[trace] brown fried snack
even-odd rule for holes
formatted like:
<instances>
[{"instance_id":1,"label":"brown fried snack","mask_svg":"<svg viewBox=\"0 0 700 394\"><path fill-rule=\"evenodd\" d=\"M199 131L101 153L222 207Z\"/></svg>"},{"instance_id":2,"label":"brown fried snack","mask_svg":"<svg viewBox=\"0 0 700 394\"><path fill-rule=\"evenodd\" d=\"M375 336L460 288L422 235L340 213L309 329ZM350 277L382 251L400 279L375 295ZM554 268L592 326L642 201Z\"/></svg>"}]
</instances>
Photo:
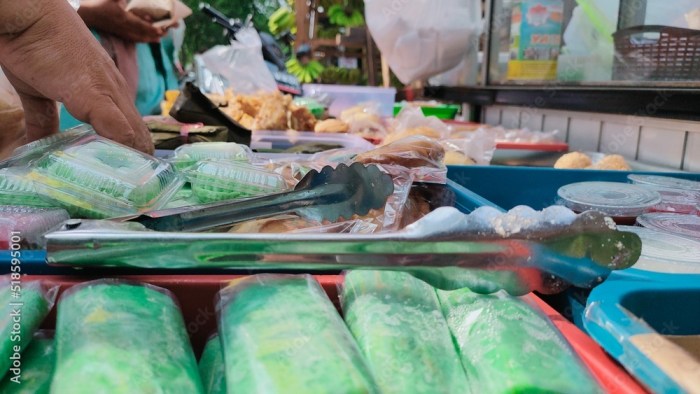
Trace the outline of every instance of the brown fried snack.
<instances>
[{"instance_id":1,"label":"brown fried snack","mask_svg":"<svg viewBox=\"0 0 700 394\"><path fill-rule=\"evenodd\" d=\"M591 166L592 162L591 158L587 155L583 153L579 152L570 152L560 157L554 165L554 168L559 169L584 169Z\"/></svg>"},{"instance_id":2,"label":"brown fried snack","mask_svg":"<svg viewBox=\"0 0 700 394\"><path fill-rule=\"evenodd\" d=\"M291 96L283 95L279 93L272 93L268 94L262 94L259 96L262 100L262 104L255 120L253 128L255 130L286 130L288 125L288 119L287 112L292 99Z\"/></svg>"},{"instance_id":3,"label":"brown fried snack","mask_svg":"<svg viewBox=\"0 0 700 394\"><path fill-rule=\"evenodd\" d=\"M289 115L288 123L288 127L293 130L302 131L311 131L315 129L316 123L316 119L310 111L306 107L302 106L298 106L292 103L289 107L288 117Z\"/></svg>"},{"instance_id":4,"label":"brown fried snack","mask_svg":"<svg viewBox=\"0 0 700 394\"><path fill-rule=\"evenodd\" d=\"M347 133L349 129L349 125L343 121L338 119L328 119L318 122L315 126L314 131L318 133Z\"/></svg>"},{"instance_id":5,"label":"brown fried snack","mask_svg":"<svg viewBox=\"0 0 700 394\"><path fill-rule=\"evenodd\" d=\"M400 165L408 168L417 167L437 167L441 165L444 159L445 151L443 147L435 140L419 135L405 138L392 143L364 153L359 154L354 161L366 164L389 164Z\"/></svg>"},{"instance_id":6,"label":"brown fried snack","mask_svg":"<svg viewBox=\"0 0 700 394\"><path fill-rule=\"evenodd\" d=\"M274 217L243 222L235 225L227 232L232 233L283 233L304 228L319 226L320 223L304 219L294 215L280 215Z\"/></svg>"}]
</instances>

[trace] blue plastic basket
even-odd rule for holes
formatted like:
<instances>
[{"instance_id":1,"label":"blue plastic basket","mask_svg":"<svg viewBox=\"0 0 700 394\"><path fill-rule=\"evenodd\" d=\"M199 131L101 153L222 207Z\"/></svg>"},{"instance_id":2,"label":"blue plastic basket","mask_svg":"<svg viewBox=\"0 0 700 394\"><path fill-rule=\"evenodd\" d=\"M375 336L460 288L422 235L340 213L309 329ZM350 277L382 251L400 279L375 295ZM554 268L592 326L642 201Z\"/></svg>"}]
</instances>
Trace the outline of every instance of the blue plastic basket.
<instances>
[{"instance_id":1,"label":"blue plastic basket","mask_svg":"<svg viewBox=\"0 0 700 394\"><path fill-rule=\"evenodd\" d=\"M553 204L557 201L557 191L560 187L571 183L591 181L628 182L627 177L630 173L678 177L693 180L700 181L700 173L668 172L641 172L590 170L567 170L547 168L494 166L448 166L448 176L451 180L503 209L508 210L519 205L527 205L538 211Z\"/></svg>"}]
</instances>

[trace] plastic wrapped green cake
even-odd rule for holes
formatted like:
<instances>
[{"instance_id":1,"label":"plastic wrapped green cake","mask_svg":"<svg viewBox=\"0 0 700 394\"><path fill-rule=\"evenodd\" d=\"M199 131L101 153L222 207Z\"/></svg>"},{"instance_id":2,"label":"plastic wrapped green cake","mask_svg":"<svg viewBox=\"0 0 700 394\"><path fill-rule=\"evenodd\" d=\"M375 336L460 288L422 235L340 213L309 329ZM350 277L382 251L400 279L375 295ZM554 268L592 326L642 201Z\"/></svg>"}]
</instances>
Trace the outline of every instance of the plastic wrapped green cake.
<instances>
[{"instance_id":1,"label":"plastic wrapped green cake","mask_svg":"<svg viewBox=\"0 0 700 394\"><path fill-rule=\"evenodd\" d=\"M199 369L202 382L206 393L209 394L226 394L227 390L226 384L225 371L223 352L219 335L215 334L209 339L206 344L199 363Z\"/></svg>"},{"instance_id":2,"label":"plastic wrapped green cake","mask_svg":"<svg viewBox=\"0 0 700 394\"><path fill-rule=\"evenodd\" d=\"M33 182L27 178L27 170L23 168L10 167L0 169L0 205L18 205L36 207L53 207L57 206L46 199L42 198L37 192Z\"/></svg>"},{"instance_id":3,"label":"plastic wrapped green cake","mask_svg":"<svg viewBox=\"0 0 700 394\"><path fill-rule=\"evenodd\" d=\"M373 379L351 335L340 316L317 282L311 276L269 275L257 275L236 281L221 291L219 303L219 332L221 336L225 362L228 393L301 393L310 394L319 393L352 394L377 392Z\"/></svg>"},{"instance_id":4,"label":"plastic wrapped green cake","mask_svg":"<svg viewBox=\"0 0 700 394\"><path fill-rule=\"evenodd\" d=\"M95 135L87 135L79 139L48 153L33 163L29 178L35 182L38 192L48 197L69 211L72 217L97 218L105 218L132 215L145 210L161 208L185 181L174 170L170 164L114 142Z\"/></svg>"},{"instance_id":5,"label":"plastic wrapped green cake","mask_svg":"<svg viewBox=\"0 0 700 394\"><path fill-rule=\"evenodd\" d=\"M406 273L385 271L350 271L345 276L341 299L346 322L354 336L369 366L382 393L410 394L415 393L435 394L466 393L469 388L465 374L445 320L434 288Z\"/></svg>"},{"instance_id":6,"label":"plastic wrapped green cake","mask_svg":"<svg viewBox=\"0 0 700 394\"><path fill-rule=\"evenodd\" d=\"M55 355L55 345L52 332L38 331L34 336L26 351L23 352L21 358L22 362L21 375L19 379L11 380L12 375L6 374L0 385L0 393L7 394L48 394L50 390L54 367Z\"/></svg>"},{"instance_id":7,"label":"plastic wrapped green cake","mask_svg":"<svg viewBox=\"0 0 700 394\"><path fill-rule=\"evenodd\" d=\"M181 146L175 150L173 156L169 161L177 170L183 170L193 166L198 162L204 160L211 159L227 161L250 162L252 155L252 151L247 146L238 144L231 142L201 142Z\"/></svg>"},{"instance_id":8,"label":"plastic wrapped green cake","mask_svg":"<svg viewBox=\"0 0 700 394\"><path fill-rule=\"evenodd\" d=\"M56 289L46 289L40 281L22 282L8 274L0 278L0 373L11 377L22 373L21 356L18 365L17 361L18 357L27 347L32 340L32 336L52 307L55 297ZM19 346L19 352L15 351L15 346Z\"/></svg>"},{"instance_id":9,"label":"plastic wrapped green cake","mask_svg":"<svg viewBox=\"0 0 700 394\"><path fill-rule=\"evenodd\" d=\"M110 393L116 394L147 393L197 394L203 392L196 362L180 311L171 294L165 290L153 286L127 283L111 280L100 280L77 285L65 291L58 304L56 331L56 367L51 394Z\"/></svg>"},{"instance_id":10,"label":"plastic wrapped green cake","mask_svg":"<svg viewBox=\"0 0 700 394\"><path fill-rule=\"evenodd\" d=\"M204 203L227 200L239 199L283 192L287 186L282 176L248 164L242 163L208 160L200 162L187 172L192 187L192 191L199 201Z\"/></svg>"},{"instance_id":11,"label":"plastic wrapped green cake","mask_svg":"<svg viewBox=\"0 0 700 394\"><path fill-rule=\"evenodd\" d=\"M438 296L462 361L472 393L597 393L601 390L570 347L546 318L521 299L507 295L503 292L490 295L479 295L466 289L447 292L438 290Z\"/></svg>"}]
</instances>

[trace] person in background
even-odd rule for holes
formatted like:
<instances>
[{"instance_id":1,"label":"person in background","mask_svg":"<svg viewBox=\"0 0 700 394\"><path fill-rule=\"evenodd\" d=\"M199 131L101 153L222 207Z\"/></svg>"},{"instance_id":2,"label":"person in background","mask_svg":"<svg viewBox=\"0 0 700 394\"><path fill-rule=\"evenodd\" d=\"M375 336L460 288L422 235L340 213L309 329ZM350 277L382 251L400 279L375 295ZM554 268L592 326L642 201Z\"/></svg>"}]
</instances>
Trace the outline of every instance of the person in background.
<instances>
[{"instance_id":1,"label":"person in background","mask_svg":"<svg viewBox=\"0 0 700 394\"><path fill-rule=\"evenodd\" d=\"M30 142L57 132L60 128L56 101L62 102L68 111L81 121L91 124L98 134L151 154L154 149L150 135L130 97L128 84L117 68L114 62L94 39L76 12L66 0L0 0L0 64L9 80L19 95L24 111L26 126L26 134L23 142ZM0 142L4 143L2 129L0 124Z\"/></svg>"},{"instance_id":2,"label":"person in background","mask_svg":"<svg viewBox=\"0 0 700 394\"><path fill-rule=\"evenodd\" d=\"M129 86L129 93L133 98L138 111L142 116L160 113L160 104L163 99L165 91L178 88L178 82L174 67L172 35L168 31L177 25L160 28L153 26L151 22L126 10L127 0L82 0L78 13L111 57L126 79ZM65 111L61 111L61 130L76 126L81 123Z\"/></svg>"}]
</instances>

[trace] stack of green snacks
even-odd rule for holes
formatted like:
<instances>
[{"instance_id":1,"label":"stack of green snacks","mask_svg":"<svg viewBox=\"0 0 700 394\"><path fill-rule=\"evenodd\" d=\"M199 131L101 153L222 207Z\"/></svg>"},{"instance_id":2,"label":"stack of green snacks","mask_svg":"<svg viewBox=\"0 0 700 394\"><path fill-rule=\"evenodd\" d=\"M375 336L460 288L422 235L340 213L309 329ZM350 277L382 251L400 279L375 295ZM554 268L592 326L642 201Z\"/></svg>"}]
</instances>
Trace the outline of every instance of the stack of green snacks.
<instances>
[{"instance_id":1,"label":"stack of green snacks","mask_svg":"<svg viewBox=\"0 0 700 394\"><path fill-rule=\"evenodd\" d=\"M56 288L46 290L40 281L20 282L18 276L13 278L10 274L0 277L0 374L11 377L18 376L24 371L24 367L21 354L27 347L31 341L33 335L52 307L55 299Z\"/></svg>"},{"instance_id":2,"label":"stack of green snacks","mask_svg":"<svg viewBox=\"0 0 700 394\"><path fill-rule=\"evenodd\" d=\"M228 200L247 198L278 193L285 191L287 187L284 179L281 175L244 163L206 160L198 163L187 172L194 194L200 202L205 203Z\"/></svg>"},{"instance_id":3,"label":"stack of green snacks","mask_svg":"<svg viewBox=\"0 0 700 394\"><path fill-rule=\"evenodd\" d=\"M447 292L438 290L438 296L449 327L456 342L472 393L597 393L601 390L569 346L546 318L521 299L507 295L503 292L490 295L481 295L464 289Z\"/></svg>"},{"instance_id":4,"label":"stack of green snacks","mask_svg":"<svg viewBox=\"0 0 700 394\"><path fill-rule=\"evenodd\" d=\"M64 293L58 305L56 329L56 368L51 390L53 394L108 393L173 393L192 394L203 393L196 362L180 311L173 297L167 290L147 285L133 284L110 280L101 280L76 285Z\"/></svg>"},{"instance_id":5,"label":"stack of green snacks","mask_svg":"<svg viewBox=\"0 0 700 394\"><path fill-rule=\"evenodd\" d=\"M258 275L236 281L220 292L218 308L219 314L219 327L225 359L228 393L377 393L373 379L350 333L336 310L319 285L311 276L271 275Z\"/></svg>"},{"instance_id":6,"label":"stack of green snacks","mask_svg":"<svg viewBox=\"0 0 700 394\"><path fill-rule=\"evenodd\" d=\"M401 394L412 393L464 393L469 391L469 386L447 324L442 314L437 296L434 288L406 273L385 271L350 271L345 276L341 299L346 322L354 336L375 378L381 392Z\"/></svg>"},{"instance_id":7,"label":"stack of green snacks","mask_svg":"<svg viewBox=\"0 0 700 394\"><path fill-rule=\"evenodd\" d=\"M27 178L27 169L20 167L0 168L0 205L16 205L36 207L52 207L56 205L43 198L38 194L32 181Z\"/></svg>"},{"instance_id":8,"label":"stack of green snacks","mask_svg":"<svg viewBox=\"0 0 700 394\"><path fill-rule=\"evenodd\" d=\"M7 394L48 394L50 390L54 367L55 357L55 346L52 332L38 331L34 336L31 343L21 357L22 362L21 375L13 380L11 374L6 374L0 385L0 393Z\"/></svg>"},{"instance_id":9,"label":"stack of green snacks","mask_svg":"<svg viewBox=\"0 0 700 394\"><path fill-rule=\"evenodd\" d=\"M223 352L219 335L215 333L207 342L199 362L199 371L206 394L226 394L227 392Z\"/></svg>"}]
</instances>

